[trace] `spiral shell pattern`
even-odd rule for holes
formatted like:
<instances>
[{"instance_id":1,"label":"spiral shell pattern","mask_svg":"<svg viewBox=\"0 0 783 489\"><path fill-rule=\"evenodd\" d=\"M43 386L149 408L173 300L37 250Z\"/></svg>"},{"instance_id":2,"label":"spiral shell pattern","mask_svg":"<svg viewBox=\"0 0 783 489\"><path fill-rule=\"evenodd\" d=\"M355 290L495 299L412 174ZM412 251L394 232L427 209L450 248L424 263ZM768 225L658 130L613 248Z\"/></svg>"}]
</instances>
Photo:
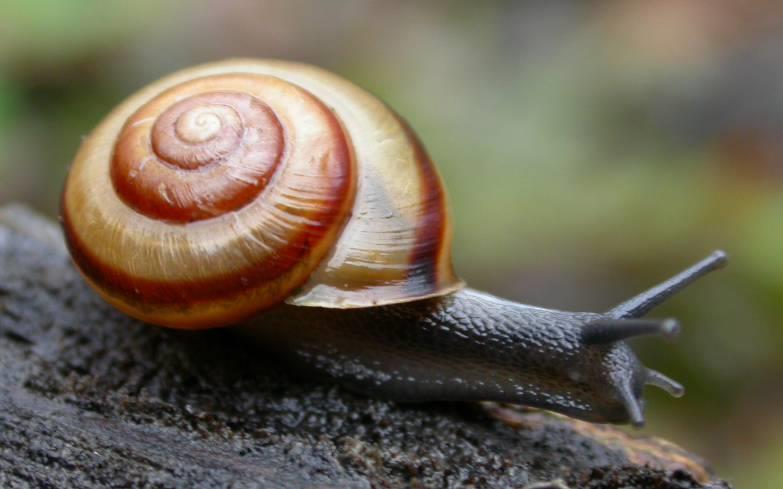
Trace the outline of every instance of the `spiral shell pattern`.
<instances>
[{"instance_id":1,"label":"spiral shell pattern","mask_svg":"<svg viewBox=\"0 0 783 489\"><path fill-rule=\"evenodd\" d=\"M406 301L446 293L462 286L451 270L449 225L445 205L445 194L434 166L408 126L379 101L339 77L313 67L274 61L231 61L182 70L143 89L115 109L84 141L71 169L62 197L62 219L67 243L78 269L106 300L132 316L157 324L188 329L232 324L283 301L303 306L358 307Z\"/></svg>"},{"instance_id":2,"label":"spiral shell pattern","mask_svg":"<svg viewBox=\"0 0 783 489\"><path fill-rule=\"evenodd\" d=\"M174 102L175 92L170 92L144 107L131 117L119 137L111 167L112 182L119 195L130 206L148 217L182 223L210 218L242 208L258 196L273 175L284 149L283 131L280 122L268 106L255 97L245 93L224 91L199 94ZM157 111L169 103L174 103L157 116Z\"/></svg>"}]
</instances>

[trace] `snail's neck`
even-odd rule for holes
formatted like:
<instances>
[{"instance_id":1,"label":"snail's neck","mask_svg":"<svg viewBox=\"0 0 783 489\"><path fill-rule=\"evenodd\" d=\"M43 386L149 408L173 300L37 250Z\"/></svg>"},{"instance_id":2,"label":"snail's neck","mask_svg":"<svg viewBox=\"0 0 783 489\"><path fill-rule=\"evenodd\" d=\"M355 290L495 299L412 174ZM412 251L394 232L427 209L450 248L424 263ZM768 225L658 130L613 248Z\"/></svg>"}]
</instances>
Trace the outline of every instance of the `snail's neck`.
<instances>
[{"instance_id":1,"label":"snail's neck","mask_svg":"<svg viewBox=\"0 0 783 489\"><path fill-rule=\"evenodd\" d=\"M256 337L348 387L374 396L409 401L445 400L491 400L522 403L552 408L555 401L548 396L564 397L556 402L569 402L559 378L551 378L549 373L566 371L581 347L579 327L599 315L584 313L569 313L522 305L469 289L445 296L416 302L371 308L342 310L285 306L261 317L258 324L244 329Z\"/></svg>"}]
</instances>

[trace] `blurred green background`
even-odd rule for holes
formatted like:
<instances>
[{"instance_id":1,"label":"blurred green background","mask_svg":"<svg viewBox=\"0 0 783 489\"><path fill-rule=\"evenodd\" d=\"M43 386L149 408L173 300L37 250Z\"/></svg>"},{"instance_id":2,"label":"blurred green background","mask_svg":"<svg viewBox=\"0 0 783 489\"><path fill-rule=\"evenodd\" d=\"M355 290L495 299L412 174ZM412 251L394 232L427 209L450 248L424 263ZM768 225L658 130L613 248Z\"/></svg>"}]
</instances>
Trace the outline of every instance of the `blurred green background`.
<instances>
[{"instance_id":1,"label":"blurred green background","mask_svg":"<svg viewBox=\"0 0 783 489\"><path fill-rule=\"evenodd\" d=\"M682 318L685 330L675 345L651 339L635 342L646 363L686 383L688 395L675 401L656 391L649 392L649 433L659 434L706 456L737 487L783 487L779 464L783 457L783 249L783 3L774 0L458 1L248 1L0 1L0 204L21 200L54 217L63 177L81 139L115 104L146 83L181 67L232 56L275 57L315 63L345 76L385 99L415 126L446 180L456 227L455 260L458 273L473 286L529 303L575 310L605 310L721 246L733 256L730 268L699 283L655 313Z\"/></svg>"}]
</instances>

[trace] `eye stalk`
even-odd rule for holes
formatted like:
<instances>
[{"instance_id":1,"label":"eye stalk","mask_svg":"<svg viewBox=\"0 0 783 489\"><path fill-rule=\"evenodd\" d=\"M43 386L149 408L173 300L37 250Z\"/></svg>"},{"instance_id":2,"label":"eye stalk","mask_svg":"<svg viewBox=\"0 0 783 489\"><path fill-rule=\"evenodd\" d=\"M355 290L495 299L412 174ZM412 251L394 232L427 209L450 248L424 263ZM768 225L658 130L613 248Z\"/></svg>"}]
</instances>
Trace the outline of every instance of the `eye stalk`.
<instances>
[{"instance_id":1,"label":"eye stalk","mask_svg":"<svg viewBox=\"0 0 783 489\"><path fill-rule=\"evenodd\" d=\"M649 335L655 335L667 338L674 338L679 334L680 326L677 320L671 318L665 319L618 319L608 318L595 321L584 326L582 331L583 341L587 344L611 343L628 339L633 337Z\"/></svg>"},{"instance_id":2,"label":"eye stalk","mask_svg":"<svg viewBox=\"0 0 783 489\"><path fill-rule=\"evenodd\" d=\"M706 258L673 277L617 306L608 312L608 316L616 319L631 318L640 318L656 307L699 278L713 271L725 267L728 262L728 256L723 250L717 250Z\"/></svg>"}]
</instances>

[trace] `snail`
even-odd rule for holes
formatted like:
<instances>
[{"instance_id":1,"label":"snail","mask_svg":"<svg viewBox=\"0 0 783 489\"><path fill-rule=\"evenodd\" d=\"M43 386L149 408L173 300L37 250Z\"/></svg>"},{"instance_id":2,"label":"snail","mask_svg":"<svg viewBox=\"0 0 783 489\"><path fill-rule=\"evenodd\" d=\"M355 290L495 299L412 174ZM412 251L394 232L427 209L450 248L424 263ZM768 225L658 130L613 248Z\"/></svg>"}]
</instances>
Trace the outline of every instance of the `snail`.
<instances>
[{"instance_id":1,"label":"snail","mask_svg":"<svg viewBox=\"0 0 783 489\"><path fill-rule=\"evenodd\" d=\"M451 227L443 184L431 159L409 125L381 101L337 75L309 65L270 60L230 60L181 70L144 88L115 108L84 140L69 171L61 200L61 222L72 259L86 281L112 306L140 320L167 327L194 329L237 325L304 365L357 392L400 401L479 400L512 403L550 410L592 422L644 424L642 390L649 383L679 397L684 390L676 381L643 366L624 340L641 335L673 336L678 330L677 321L645 319L641 317L689 283L726 262L726 254L719 251L672 278L604 313L566 312L520 304L468 288L453 271L451 261Z\"/></svg>"}]
</instances>

